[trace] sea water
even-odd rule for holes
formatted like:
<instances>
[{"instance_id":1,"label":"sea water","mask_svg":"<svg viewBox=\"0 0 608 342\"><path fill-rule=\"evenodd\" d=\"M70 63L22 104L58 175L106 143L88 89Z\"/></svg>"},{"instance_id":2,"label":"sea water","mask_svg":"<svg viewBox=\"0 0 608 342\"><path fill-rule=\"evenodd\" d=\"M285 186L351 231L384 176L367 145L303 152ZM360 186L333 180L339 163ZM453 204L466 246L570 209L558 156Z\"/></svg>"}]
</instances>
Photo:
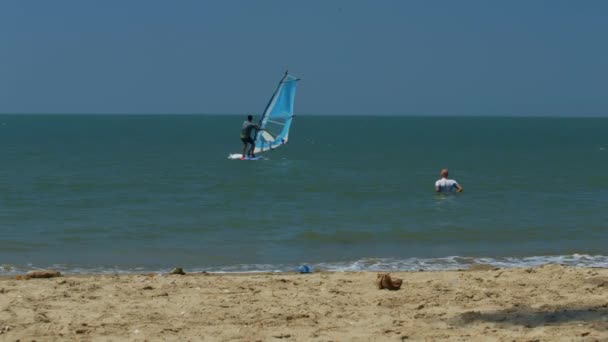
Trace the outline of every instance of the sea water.
<instances>
[{"instance_id":1,"label":"sea water","mask_svg":"<svg viewBox=\"0 0 608 342\"><path fill-rule=\"evenodd\" d=\"M607 267L608 259L608 118L389 117L385 116L296 116L288 145L256 161L228 160L229 153L240 153L239 130L245 116L178 115L0 115L0 274L14 274L31 269L52 267L65 272L161 272L178 265L189 271L241 272L248 271L293 271L298 264L309 264L315 270L385 270L458 269L473 263L488 263L507 268L555 262L574 265ZM449 168L451 176L465 188L462 194L438 195L433 189L441 168Z\"/></svg>"}]
</instances>

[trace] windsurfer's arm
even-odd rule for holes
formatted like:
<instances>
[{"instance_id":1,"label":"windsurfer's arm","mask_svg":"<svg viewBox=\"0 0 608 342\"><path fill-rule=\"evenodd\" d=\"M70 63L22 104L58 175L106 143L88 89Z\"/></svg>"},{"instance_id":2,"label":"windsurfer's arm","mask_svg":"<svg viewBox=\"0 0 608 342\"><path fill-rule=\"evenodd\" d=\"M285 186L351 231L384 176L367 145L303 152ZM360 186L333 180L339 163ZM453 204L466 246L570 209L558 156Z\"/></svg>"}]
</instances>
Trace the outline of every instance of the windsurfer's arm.
<instances>
[{"instance_id":1,"label":"windsurfer's arm","mask_svg":"<svg viewBox=\"0 0 608 342\"><path fill-rule=\"evenodd\" d=\"M457 183L456 182L454 186L457 190L457 192L463 192L463 188Z\"/></svg>"}]
</instances>

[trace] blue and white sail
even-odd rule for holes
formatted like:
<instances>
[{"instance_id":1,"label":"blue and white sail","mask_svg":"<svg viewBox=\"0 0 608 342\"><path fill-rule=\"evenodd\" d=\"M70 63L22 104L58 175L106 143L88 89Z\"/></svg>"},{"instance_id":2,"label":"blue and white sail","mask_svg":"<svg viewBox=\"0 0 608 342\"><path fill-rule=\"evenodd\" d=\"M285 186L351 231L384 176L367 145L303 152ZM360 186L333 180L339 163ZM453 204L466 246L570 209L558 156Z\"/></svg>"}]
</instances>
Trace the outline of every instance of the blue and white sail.
<instances>
[{"instance_id":1,"label":"blue and white sail","mask_svg":"<svg viewBox=\"0 0 608 342\"><path fill-rule=\"evenodd\" d=\"M275 149L280 147L287 143L289 139L289 132L292 122L294 114L294 104L296 87L298 79L286 73L285 74L271 98L259 122L260 126L266 130L256 132L254 153L259 153Z\"/></svg>"}]
</instances>

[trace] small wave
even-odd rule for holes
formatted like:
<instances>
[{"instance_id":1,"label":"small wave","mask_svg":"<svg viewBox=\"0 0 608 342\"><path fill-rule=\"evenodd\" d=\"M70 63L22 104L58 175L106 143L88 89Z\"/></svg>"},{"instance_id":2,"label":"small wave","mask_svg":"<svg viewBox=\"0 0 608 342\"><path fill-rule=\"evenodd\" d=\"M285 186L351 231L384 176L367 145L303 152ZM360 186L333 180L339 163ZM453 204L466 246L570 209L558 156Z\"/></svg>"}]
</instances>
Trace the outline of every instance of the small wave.
<instances>
[{"instance_id":1,"label":"small wave","mask_svg":"<svg viewBox=\"0 0 608 342\"><path fill-rule=\"evenodd\" d=\"M392 259L365 259L349 263L321 263L316 267L330 271L437 271L465 269L476 264L487 264L501 268L517 268L534 267L547 264L559 264L577 267L593 267L608 268L608 256L596 255L572 254L574 255L546 256L518 257L492 258L484 257L466 257L454 256L438 258L412 258L400 260Z\"/></svg>"},{"instance_id":2,"label":"small wave","mask_svg":"<svg viewBox=\"0 0 608 342\"><path fill-rule=\"evenodd\" d=\"M587 267L608 268L608 256L600 255L574 254L570 255L491 258L487 257L468 257L452 256L437 258L379 259L370 258L353 261L337 262L307 263L314 271L341 272L374 271L443 271L465 269L476 264L488 264L500 268L516 268L535 267L547 264L558 264L576 267ZM89 267L58 264L42 267L30 264L22 266L4 264L0 266L0 275L7 276L21 274L31 270L46 268L57 270L65 274L128 274L151 273L167 273L172 268L154 268L140 267L122 268L117 266L113 267ZM186 267L187 272L232 273L263 273L292 272L300 264L238 264L227 266L199 267Z\"/></svg>"}]
</instances>

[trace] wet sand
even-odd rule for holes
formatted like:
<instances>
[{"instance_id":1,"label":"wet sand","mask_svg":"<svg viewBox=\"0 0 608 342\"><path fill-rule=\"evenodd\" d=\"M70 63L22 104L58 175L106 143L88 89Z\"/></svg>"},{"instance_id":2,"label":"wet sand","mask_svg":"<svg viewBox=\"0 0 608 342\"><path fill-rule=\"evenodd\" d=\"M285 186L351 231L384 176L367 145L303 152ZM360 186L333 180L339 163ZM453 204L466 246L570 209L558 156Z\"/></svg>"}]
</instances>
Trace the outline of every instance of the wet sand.
<instances>
[{"instance_id":1,"label":"wet sand","mask_svg":"<svg viewBox=\"0 0 608 342\"><path fill-rule=\"evenodd\" d=\"M421 272L397 272L390 275L403 279L403 286L398 291L379 290L375 283L377 272L293 274L266 274L108 275L69 276L46 279L17 280L13 277L0 279L0 341L42 341L71 340L84 341L157 341L405 341L414 340L495 341L608 341L608 269L575 268L556 265L547 265L539 268L499 270L481 267L465 271Z\"/></svg>"}]
</instances>

